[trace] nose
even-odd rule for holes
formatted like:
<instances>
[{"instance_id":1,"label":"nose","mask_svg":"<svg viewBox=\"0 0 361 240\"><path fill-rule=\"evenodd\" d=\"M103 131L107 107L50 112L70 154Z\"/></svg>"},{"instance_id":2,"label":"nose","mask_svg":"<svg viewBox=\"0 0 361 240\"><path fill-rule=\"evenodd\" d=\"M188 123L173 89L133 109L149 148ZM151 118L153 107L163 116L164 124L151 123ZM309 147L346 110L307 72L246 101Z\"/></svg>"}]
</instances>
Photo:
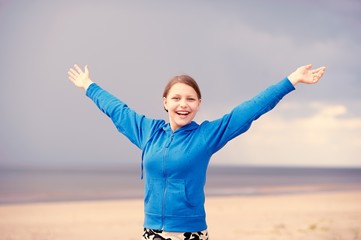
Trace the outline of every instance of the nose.
<instances>
[{"instance_id":1,"label":"nose","mask_svg":"<svg viewBox=\"0 0 361 240\"><path fill-rule=\"evenodd\" d=\"M185 108L187 105L186 101L180 101L180 107Z\"/></svg>"}]
</instances>

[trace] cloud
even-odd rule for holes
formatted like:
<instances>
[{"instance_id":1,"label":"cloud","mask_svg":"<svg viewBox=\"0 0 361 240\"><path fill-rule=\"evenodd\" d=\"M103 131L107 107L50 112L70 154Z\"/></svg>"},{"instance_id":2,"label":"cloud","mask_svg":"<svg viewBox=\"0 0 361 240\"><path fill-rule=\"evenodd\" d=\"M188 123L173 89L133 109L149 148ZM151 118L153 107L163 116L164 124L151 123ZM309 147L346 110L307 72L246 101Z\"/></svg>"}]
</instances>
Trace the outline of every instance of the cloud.
<instances>
[{"instance_id":1,"label":"cloud","mask_svg":"<svg viewBox=\"0 0 361 240\"><path fill-rule=\"evenodd\" d=\"M244 135L230 142L226 149L218 155L215 164L223 163L234 164L273 165L328 166L361 166L361 117L345 117L348 111L345 105L338 104L338 105L319 102L313 102L306 104L292 103L288 102L284 104L281 104L277 110L264 116L255 122L253 127ZM294 118L289 118L282 115L288 111L313 112L313 115Z\"/></svg>"},{"instance_id":2,"label":"cloud","mask_svg":"<svg viewBox=\"0 0 361 240\"><path fill-rule=\"evenodd\" d=\"M4 36L0 49L0 77L1 81L0 108L2 120L0 127L0 165L81 165L96 164L103 165L139 161L140 152L115 130L100 112L83 96L83 92L71 86L66 77L67 70L74 63L89 64L93 80L123 100L137 111L150 117L167 119L161 104L161 92L166 82L171 76L182 73L190 74L200 83L204 99L198 119L213 119L230 110L227 106L231 107L248 98L267 85L275 82L300 65L312 62L314 66L325 65L329 68L318 87L287 96L287 103L258 120L250 131L231 143L215 157L223 159L214 162L296 164L321 161L317 164L337 164L334 155L338 157L339 164L352 163L359 164L355 154L359 153L357 139L360 132L358 125L361 112L359 100L360 76L359 59L361 55L359 1L349 0L343 2L322 0L309 4L279 0L270 2L250 1L199 1L195 2L179 1L156 1L139 3L128 1L74 1L70 4L60 1L49 3L43 0L33 2L9 1L0 8L0 35ZM307 104L296 103L300 98L319 103ZM81 142L82 149L75 147ZM333 160L325 161L326 157Z\"/></svg>"}]
</instances>

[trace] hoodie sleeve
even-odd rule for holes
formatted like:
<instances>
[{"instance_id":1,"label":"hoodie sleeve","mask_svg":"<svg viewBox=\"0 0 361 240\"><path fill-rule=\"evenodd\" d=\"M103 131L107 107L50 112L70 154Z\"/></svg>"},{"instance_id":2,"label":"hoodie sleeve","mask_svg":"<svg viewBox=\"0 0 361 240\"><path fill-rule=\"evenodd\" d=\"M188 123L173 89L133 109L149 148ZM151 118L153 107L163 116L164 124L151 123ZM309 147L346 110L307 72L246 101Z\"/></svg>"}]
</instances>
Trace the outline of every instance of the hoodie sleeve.
<instances>
[{"instance_id":1,"label":"hoodie sleeve","mask_svg":"<svg viewBox=\"0 0 361 240\"><path fill-rule=\"evenodd\" d=\"M147 118L143 115L138 114L117 98L97 85L98 84L92 83L86 91L86 95L97 105L97 107L109 117L110 117L116 127L118 131L125 135L129 140L139 148L142 149L151 135L157 125L162 125L163 120L156 120Z\"/></svg>"},{"instance_id":2,"label":"hoodie sleeve","mask_svg":"<svg viewBox=\"0 0 361 240\"><path fill-rule=\"evenodd\" d=\"M213 121L203 123L204 127L204 135L206 143L209 147L210 155L216 152L220 149L229 141L247 131L250 127L253 121L257 120L262 115L274 108L283 97L295 89L291 82L286 78L278 83L269 87L251 99L242 103L234 108L231 112L225 115L221 118Z\"/></svg>"}]
</instances>

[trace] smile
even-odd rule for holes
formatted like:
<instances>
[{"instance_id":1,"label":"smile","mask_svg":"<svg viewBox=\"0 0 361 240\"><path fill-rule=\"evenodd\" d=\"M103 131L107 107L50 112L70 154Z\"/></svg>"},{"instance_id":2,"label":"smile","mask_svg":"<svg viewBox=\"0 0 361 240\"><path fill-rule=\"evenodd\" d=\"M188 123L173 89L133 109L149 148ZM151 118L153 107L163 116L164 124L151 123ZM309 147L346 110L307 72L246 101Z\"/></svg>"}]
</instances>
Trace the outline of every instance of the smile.
<instances>
[{"instance_id":1,"label":"smile","mask_svg":"<svg viewBox=\"0 0 361 240\"><path fill-rule=\"evenodd\" d=\"M189 115L190 112L186 111L177 111L176 113L179 115L181 115L185 116Z\"/></svg>"}]
</instances>

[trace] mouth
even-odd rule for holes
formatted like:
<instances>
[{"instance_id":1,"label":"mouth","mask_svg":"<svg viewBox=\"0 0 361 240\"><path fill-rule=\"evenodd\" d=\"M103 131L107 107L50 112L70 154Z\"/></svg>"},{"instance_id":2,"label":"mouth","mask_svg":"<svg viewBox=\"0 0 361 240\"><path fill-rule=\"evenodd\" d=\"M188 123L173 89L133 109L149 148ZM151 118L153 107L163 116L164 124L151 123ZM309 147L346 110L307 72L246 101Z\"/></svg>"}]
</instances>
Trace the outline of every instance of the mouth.
<instances>
[{"instance_id":1,"label":"mouth","mask_svg":"<svg viewBox=\"0 0 361 240\"><path fill-rule=\"evenodd\" d=\"M186 111L177 111L176 113L181 116L186 116L190 114L190 112Z\"/></svg>"}]
</instances>

